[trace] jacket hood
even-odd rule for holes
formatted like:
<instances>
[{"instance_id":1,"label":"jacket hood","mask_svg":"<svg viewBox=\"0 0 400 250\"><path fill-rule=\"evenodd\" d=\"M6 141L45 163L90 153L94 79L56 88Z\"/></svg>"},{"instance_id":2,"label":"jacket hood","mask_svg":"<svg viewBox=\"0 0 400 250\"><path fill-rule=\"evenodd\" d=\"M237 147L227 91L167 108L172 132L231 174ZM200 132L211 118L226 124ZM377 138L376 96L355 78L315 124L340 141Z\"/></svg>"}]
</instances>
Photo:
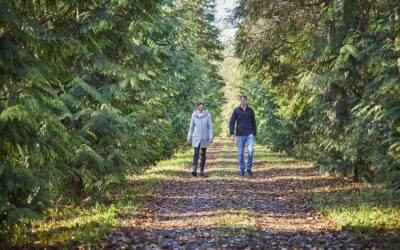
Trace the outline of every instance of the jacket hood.
<instances>
[{"instance_id":1,"label":"jacket hood","mask_svg":"<svg viewBox=\"0 0 400 250\"><path fill-rule=\"evenodd\" d=\"M208 112L206 108L204 108L204 111L200 114L197 108L196 108L193 113L193 115L199 118L201 118L207 116Z\"/></svg>"}]
</instances>

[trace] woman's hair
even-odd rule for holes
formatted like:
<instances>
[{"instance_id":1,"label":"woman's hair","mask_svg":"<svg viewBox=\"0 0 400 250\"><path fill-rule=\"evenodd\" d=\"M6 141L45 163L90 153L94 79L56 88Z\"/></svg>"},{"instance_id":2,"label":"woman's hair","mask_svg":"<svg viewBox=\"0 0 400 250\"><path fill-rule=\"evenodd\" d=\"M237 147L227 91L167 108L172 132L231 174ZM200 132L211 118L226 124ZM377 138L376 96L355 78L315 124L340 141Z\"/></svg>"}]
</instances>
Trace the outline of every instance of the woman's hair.
<instances>
[{"instance_id":1,"label":"woman's hair","mask_svg":"<svg viewBox=\"0 0 400 250\"><path fill-rule=\"evenodd\" d=\"M197 103L196 107L197 107L201 105L205 106L204 103L205 102L201 102L201 101Z\"/></svg>"}]
</instances>

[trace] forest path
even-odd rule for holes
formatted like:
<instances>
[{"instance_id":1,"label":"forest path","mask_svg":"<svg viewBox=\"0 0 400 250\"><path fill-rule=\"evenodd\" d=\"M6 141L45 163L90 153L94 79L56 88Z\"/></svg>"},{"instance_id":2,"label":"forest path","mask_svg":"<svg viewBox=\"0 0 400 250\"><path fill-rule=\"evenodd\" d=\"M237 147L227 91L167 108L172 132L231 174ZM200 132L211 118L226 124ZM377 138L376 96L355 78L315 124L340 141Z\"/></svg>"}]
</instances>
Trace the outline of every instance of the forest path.
<instances>
[{"instance_id":1,"label":"forest path","mask_svg":"<svg viewBox=\"0 0 400 250\"><path fill-rule=\"evenodd\" d=\"M154 196L139 210L139 215L130 221L126 227L107 236L108 240L113 242L114 246L125 248L149 248L153 249L164 248L192 249L197 248L261 248L265 249L276 248L331 248L336 249L351 248L356 249L372 247L373 242L353 238L350 233L335 231L333 224L309 206L303 198L318 189L321 193L327 185L337 179L318 173L311 165L296 161L281 154L268 152L261 147L255 146L254 177L238 175L237 151L235 143L226 138L218 141L207 152L206 172L210 174L208 178L195 177L191 175L191 166L187 166L181 173L172 176L154 191Z\"/></svg>"}]
</instances>

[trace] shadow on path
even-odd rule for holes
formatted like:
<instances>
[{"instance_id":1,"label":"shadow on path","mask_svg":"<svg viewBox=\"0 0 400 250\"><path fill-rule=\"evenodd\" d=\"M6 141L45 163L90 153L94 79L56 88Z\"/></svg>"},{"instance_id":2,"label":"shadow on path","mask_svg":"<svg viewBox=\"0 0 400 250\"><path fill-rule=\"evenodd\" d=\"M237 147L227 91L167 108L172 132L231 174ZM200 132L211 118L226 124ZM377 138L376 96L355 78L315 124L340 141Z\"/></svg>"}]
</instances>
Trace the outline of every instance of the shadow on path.
<instances>
[{"instance_id":1,"label":"shadow on path","mask_svg":"<svg viewBox=\"0 0 400 250\"><path fill-rule=\"evenodd\" d=\"M301 197L312 190L323 189L336 178L320 175L309 165L297 162L280 154L270 153L259 148L261 157L256 156L253 169L255 177L242 177L238 175L236 146L226 139L222 139L206 152L208 157L206 169L210 178L192 177L190 165L180 173L172 172L167 174L175 175L169 181L164 183L154 192L154 196L147 201L147 205L139 210L139 215L127 221L127 226L104 237L114 246L133 248L227 248L280 248L284 247L303 248L352 248L357 249L375 246L382 246L383 242L376 239L354 239L349 233L336 231L332 223L314 210Z\"/></svg>"}]
</instances>

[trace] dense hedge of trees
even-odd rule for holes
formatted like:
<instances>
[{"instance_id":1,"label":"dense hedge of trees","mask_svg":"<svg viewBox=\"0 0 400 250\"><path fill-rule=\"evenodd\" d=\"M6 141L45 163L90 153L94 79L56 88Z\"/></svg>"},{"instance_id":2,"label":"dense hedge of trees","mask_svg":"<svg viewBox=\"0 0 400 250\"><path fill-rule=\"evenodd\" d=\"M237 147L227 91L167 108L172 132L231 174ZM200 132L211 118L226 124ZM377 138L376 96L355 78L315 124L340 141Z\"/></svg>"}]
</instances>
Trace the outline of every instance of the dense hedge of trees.
<instances>
[{"instance_id":1,"label":"dense hedge of trees","mask_svg":"<svg viewBox=\"0 0 400 250\"><path fill-rule=\"evenodd\" d=\"M122 180L124 174L137 171L147 165L169 156L184 145L189 119L197 101L204 100L213 115L218 118L223 100L222 88L223 83L214 64L221 59L220 51L222 47L217 39L218 31L214 25L214 7L212 1L204 0L159 1L100 0L96 1L64 0L14 1L6 0L0 2L0 183L0 210L1 226L10 226L25 218L35 217L52 204L60 202L74 202L96 191L106 188L108 184Z\"/></svg>"},{"instance_id":2,"label":"dense hedge of trees","mask_svg":"<svg viewBox=\"0 0 400 250\"><path fill-rule=\"evenodd\" d=\"M260 129L258 140L272 149L284 151L301 158L311 160L320 168L337 174L352 175L355 180L381 181L400 188L400 7L400 1L396 0L289 0L241 0L234 12L233 19L238 28L236 40L236 53L240 57L244 76L244 91L248 94L260 118Z\"/></svg>"}]
</instances>

